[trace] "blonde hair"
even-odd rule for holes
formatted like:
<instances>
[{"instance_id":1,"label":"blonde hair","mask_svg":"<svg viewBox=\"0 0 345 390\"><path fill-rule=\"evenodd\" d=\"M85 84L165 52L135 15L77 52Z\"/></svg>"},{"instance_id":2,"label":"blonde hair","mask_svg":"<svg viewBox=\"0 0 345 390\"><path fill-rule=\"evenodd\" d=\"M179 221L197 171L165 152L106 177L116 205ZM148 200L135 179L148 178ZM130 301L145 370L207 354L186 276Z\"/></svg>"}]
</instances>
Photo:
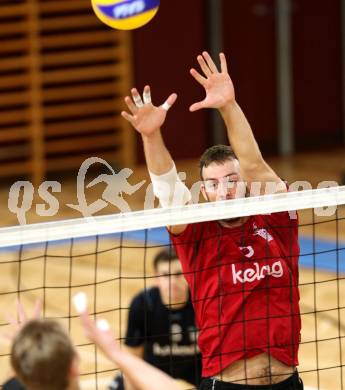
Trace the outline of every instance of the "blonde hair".
<instances>
[{"instance_id":1,"label":"blonde hair","mask_svg":"<svg viewBox=\"0 0 345 390\"><path fill-rule=\"evenodd\" d=\"M28 390L65 390L69 384L69 374L73 360L76 356L76 352L68 335L57 321L36 319L28 322L22 329L16 337L13 343L11 353L11 363L18 378Z\"/></svg>"}]
</instances>

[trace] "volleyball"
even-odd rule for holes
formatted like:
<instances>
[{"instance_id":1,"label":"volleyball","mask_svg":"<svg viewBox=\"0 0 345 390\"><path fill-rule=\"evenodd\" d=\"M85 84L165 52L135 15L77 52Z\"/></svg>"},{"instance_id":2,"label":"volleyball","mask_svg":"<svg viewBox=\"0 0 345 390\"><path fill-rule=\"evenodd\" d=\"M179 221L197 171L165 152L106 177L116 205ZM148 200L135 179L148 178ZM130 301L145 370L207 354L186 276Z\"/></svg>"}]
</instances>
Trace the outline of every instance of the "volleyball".
<instances>
[{"instance_id":1,"label":"volleyball","mask_svg":"<svg viewBox=\"0 0 345 390\"><path fill-rule=\"evenodd\" d=\"M113 28L121 30L129 30L136 29L143 26L152 20L152 19L156 14L159 8L160 0L91 0L93 9L97 17L105 24Z\"/></svg>"}]
</instances>

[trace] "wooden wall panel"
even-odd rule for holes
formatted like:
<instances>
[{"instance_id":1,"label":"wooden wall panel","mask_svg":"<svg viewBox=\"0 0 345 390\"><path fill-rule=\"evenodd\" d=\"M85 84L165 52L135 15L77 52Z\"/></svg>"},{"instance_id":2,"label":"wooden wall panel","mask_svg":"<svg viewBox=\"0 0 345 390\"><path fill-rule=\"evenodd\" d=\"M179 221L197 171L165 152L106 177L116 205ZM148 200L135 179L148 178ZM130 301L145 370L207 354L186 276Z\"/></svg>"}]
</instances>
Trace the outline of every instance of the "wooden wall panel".
<instances>
[{"instance_id":1,"label":"wooden wall panel","mask_svg":"<svg viewBox=\"0 0 345 390\"><path fill-rule=\"evenodd\" d=\"M14 171L18 174L26 175L31 172L31 136L30 132L31 120L31 82L30 37L28 33L29 25L30 11L27 1L23 0L21 1L4 1L0 3L0 117L0 175L7 175Z\"/></svg>"},{"instance_id":2,"label":"wooden wall panel","mask_svg":"<svg viewBox=\"0 0 345 390\"><path fill-rule=\"evenodd\" d=\"M239 1L231 0L223 2L224 49L228 58L230 73L234 83L238 101L250 122L261 150L266 155L278 153L277 98L276 48L275 0L243 0Z\"/></svg>"},{"instance_id":3,"label":"wooden wall panel","mask_svg":"<svg viewBox=\"0 0 345 390\"><path fill-rule=\"evenodd\" d=\"M294 83L293 87L295 136L297 152L338 146L343 144L343 108L341 56L341 0L334 0L326 2L319 0L292 0L293 69Z\"/></svg>"},{"instance_id":4,"label":"wooden wall panel","mask_svg":"<svg viewBox=\"0 0 345 390\"><path fill-rule=\"evenodd\" d=\"M210 144L212 137L212 130L210 126L210 110L203 110L193 113L189 113L189 105L204 98L204 90L189 74L190 67L199 67L195 57L208 48L207 41L207 9L205 0L185 0L181 8L181 1L162 1L158 14L149 24L133 32L133 53L135 86L141 91L147 83L151 85L154 104L162 104L169 94L174 92L178 93L178 99L174 106L169 112L166 122L163 128L163 135L169 149L175 159L198 158ZM141 140L138 136L138 157L140 162L144 162Z\"/></svg>"},{"instance_id":5,"label":"wooden wall panel","mask_svg":"<svg viewBox=\"0 0 345 390\"><path fill-rule=\"evenodd\" d=\"M30 175L37 184L51 171L76 169L85 158L92 156L106 156L118 166L134 166L136 153L133 132L119 115L123 108L122 97L127 93L131 83L131 41L129 33L113 30L98 21L92 10L90 0L14 0L0 2L0 162L17 163L15 170L0 170L0 176L8 175L25 176Z\"/></svg>"}]
</instances>

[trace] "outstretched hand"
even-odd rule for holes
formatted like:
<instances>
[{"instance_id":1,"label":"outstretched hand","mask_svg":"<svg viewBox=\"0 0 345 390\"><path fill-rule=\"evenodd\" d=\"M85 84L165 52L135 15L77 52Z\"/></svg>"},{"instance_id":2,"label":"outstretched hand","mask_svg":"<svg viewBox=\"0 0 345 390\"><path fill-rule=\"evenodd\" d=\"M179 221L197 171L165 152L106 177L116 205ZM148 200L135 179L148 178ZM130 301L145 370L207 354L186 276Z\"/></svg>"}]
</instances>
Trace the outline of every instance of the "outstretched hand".
<instances>
[{"instance_id":1,"label":"outstretched hand","mask_svg":"<svg viewBox=\"0 0 345 390\"><path fill-rule=\"evenodd\" d=\"M130 122L139 133L145 136L150 136L161 127L165 120L168 110L175 102L177 98L177 94L171 94L165 102L165 103L160 106L153 106L151 99L151 92L149 86L145 86L143 93L143 99L135 88L131 89L132 98L128 96L124 99L131 114L124 111L121 114L126 120Z\"/></svg>"},{"instance_id":2,"label":"outstretched hand","mask_svg":"<svg viewBox=\"0 0 345 390\"><path fill-rule=\"evenodd\" d=\"M16 310L17 308L17 317L10 314L5 314L5 317L9 324L10 328L8 332L3 335L3 336L11 341L13 341L16 336L19 332L22 327L31 319L36 319L40 316L42 309L42 304L40 300L36 300L35 307L32 316L29 318L21 302L17 300Z\"/></svg>"},{"instance_id":3,"label":"outstretched hand","mask_svg":"<svg viewBox=\"0 0 345 390\"><path fill-rule=\"evenodd\" d=\"M220 109L226 105L226 104L235 100L235 93L233 84L228 72L226 59L224 54L220 52L220 72L211 57L207 52L204 52L196 58L203 72L204 76L193 68L190 71L191 75L195 78L195 80L205 88L206 95L205 99L190 106L190 111L193 112L205 108L213 108Z\"/></svg>"},{"instance_id":4,"label":"outstretched hand","mask_svg":"<svg viewBox=\"0 0 345 390\"><path fill-rule=\"evenodd\" d=\"M100 348L100 349L110 360L114 360L114 353L120 350L120 345L116 340L108 324L105 320L100 320L96 323L93 319L91 319L87 311L82 311L84 312L79 313L83 329L85 334L87 338Z\"/></svg>"}]
</instances>

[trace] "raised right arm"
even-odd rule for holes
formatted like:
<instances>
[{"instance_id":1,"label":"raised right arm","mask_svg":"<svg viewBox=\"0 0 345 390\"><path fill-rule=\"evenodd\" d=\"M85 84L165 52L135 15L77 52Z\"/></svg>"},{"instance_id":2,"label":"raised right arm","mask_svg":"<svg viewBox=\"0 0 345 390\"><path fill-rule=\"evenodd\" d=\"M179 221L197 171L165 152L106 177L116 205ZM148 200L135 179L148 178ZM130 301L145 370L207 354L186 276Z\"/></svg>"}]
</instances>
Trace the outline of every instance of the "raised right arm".
<instances>
[{"instance_id":1,"label":"raised right arm","mask_svg":"<svg viewBox=\"0 0 345 390\"><path fill-rule=\"evenodd\" d=\"M140 390L181 390L181 388L173 379L163 372L147 363L142 359L120 348L120 345L115 341L115 337L110 330L106 328L101 330L97 327L95 322L91 319L86 311L79 314L86 336L97 345L108 358L111 361L119 367L125 376L132 384L133 388Z\"/></svg>"},{"instance_id":2,"label":"raised right arm","mask_svg":"<svg viewBox=\"0 0 345 390\"><path fill-rule=\"evenodd\" d=\"M122 111L121 115L132 124L132 125L141 135L143 142L145 157L147 166L153 185L155 195L159 198L160 202L163 207L168 207L174 205L179 205L187 203L190 199L190 194L182 182L179 180L174 162L164 142L161 132L161 127L165 121L168 109L174 104L177 98L177 94L171 94L163 105L159 106L154 106L151 101L151 93L149 85L144 87L143 100L135 88L131 90L132 98L128 96L124 99L131 114ZM183 232L187 225L167 227L173 234L179 234ZM177 192L182 196L175 196Z\"/></svg>"},{"instance_id":3,"label":"raised right arm","mask_svg":"<svg viewBox=\"0 0 345 390\"><path fill-rule=\"evenodd\" d=\"M148 170L155 175L161 175L166 173L173 167L174 163L169 152L166 147L162 137L160 128L165 121L168 109L174 104L177 98L177 94L171 94L163 105L159 106L153 106L151 99L151 92L149 86L145 86L143 94L143 100L135 87L131 91L132 97L126 96L125 101L130 112L130 114L124 111L121 114L141 135L143 142L146 161Z\"/></svg>"},{"instance_id":4,"label":"raised right arm","mask_svg":"<svg viewBox=\"0 0 345 390\"><path fill-rule=\"evenodd\" d=\"M125 350L130 354L132 354L132 355L142 359L144 358L144 347L142 344L141 346L135 347L130 347L126 346ZM137 389L133 384L130 379L129 380L125 374L124 377L124 384L125 384L124 388L127 390L137 390Z\"/></svg>"},{"instance_id":5,"label":"raised right arm","mask_svg":"<svg viewBox=\"0 0 345 390\"><path fill-rule=\"evenodd\" d=\"M155 175L163 175L170 171L174 167L174 162L168 150L165 145L160 129L157 129L154 133L148 136L142 134L142 139L143 143L146 162L149 172Z\"/></svg>"}]
</instances>

